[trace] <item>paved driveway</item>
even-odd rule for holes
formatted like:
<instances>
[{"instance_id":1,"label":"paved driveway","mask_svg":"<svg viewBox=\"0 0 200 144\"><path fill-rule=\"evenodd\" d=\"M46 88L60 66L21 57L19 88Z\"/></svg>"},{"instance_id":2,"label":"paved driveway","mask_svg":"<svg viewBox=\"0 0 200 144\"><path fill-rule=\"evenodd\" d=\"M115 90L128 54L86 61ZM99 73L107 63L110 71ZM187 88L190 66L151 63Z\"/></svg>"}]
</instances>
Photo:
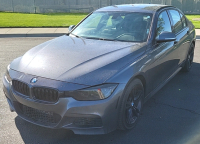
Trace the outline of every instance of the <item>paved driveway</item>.
<instances>
[{"instance_id":1,"label":"paved driveway","mask_svg":"<svg viewBox=\"0 0 200 144\"><path fill-rule=\"evenodd\" d=\"M197 41L195 53L195 57L193 67L190 73L179 73L166 85L145 104L144 110L141 119L133 130L127 131L121 131L117 130L107 135L89 136L74 135L71 131L62 129L63 130L54 130L36 126L25 121L20 118L14 113L10 112L2 90L2 83L0 83L0 144L9 143L15 144L28 143L35 143L39 144L52 143L56 143L63 144L61 143L86 144L113 144L129 144L127 143L136 144L196 144L200 142L200 41ZM7 65L13 60L13 59L23 54L32 47L53 38L0 38L0 82Z\"/></svg>"}]
</instances>

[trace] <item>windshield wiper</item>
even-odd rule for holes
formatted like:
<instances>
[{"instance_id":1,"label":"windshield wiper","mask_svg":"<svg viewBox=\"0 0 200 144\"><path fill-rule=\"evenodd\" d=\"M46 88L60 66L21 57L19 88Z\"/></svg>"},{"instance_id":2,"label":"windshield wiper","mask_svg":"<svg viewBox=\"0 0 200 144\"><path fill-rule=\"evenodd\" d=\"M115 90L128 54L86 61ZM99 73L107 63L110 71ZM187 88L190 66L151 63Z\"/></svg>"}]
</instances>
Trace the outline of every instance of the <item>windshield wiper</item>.
<instances>
[{"instance_id":1,"label":"windshield wiper","mask_svg":"<svg viewBox=\"0 0 200 144\"><path fill-rule=\"evenodd\" d=\"M68 33L78 38L82 38L81 37L72 33Z\"/></svg>"},{"instance_id":2,"label":"windshield wiper","mask_svg":"<svg viewBox=\"0 0 200 144\"><path fill-rule=\"evenodd\" d=\"M84 37L82 38L91 39L103 40L108 41L116 41L113 39L108 39L104 38L92 37Z\"/></svg>"},{"instance_id":3,"label":"windshield wiper","mask_svg":"<svg viewBox=\"0 0 200 144\"><path fill-rule=\"evenodd\" d=\"M135 42L133 41L125 40L121 40L115 39L116 41L127 42Z\"/></svg>"}]
</instances>

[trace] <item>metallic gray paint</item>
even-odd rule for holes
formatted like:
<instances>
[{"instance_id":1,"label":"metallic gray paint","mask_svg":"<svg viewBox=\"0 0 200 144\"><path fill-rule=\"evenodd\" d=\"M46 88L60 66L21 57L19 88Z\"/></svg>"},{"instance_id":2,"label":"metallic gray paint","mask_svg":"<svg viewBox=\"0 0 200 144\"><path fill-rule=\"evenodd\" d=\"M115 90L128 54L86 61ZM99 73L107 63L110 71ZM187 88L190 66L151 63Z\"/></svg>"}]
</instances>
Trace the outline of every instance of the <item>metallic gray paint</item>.
<instances>
[{"instance_id":1,"label":"metallic gray paint","mask_svg":"<svg viewBox=\"0 0 200 144\"><path fill-rule=\"evenodd\" d=\"M141 44L132 43L128 42L118 42L84 39L73 37L67 36L63 36L50 41L45 44L40 45L34 48L29 51L23 56L15 60L11 63L10 68L17 71L46 78L69 82L82 84L87 85L95 85L103 83L107 79L119 71L123 67L129 63L134 57L135 53L138 53ZM128 61L124 61L122 60L125 56ZM120 63L118 65L114 65L111 63L116 63ZM113 68L106 68L110 67L111 64Z\"/></svg>"},{"instance_id":2,"label":"metallic gray paint","mask_svg":"<svg viewBox=\"0 0 200 144\"><path fill-rule=\"evenodd\" d=\"M60 98L58 102L53 104L43 103L26 98L12 90L12 83L8 83L5 77L3 78L4 92L8 99L11 109L14 109L13 103L16 102L38 109L48 111L52 111L62 116L61 121L54 127L50 128L65 128L73 130L76 134L100 134L107 133L116 129L117 127L119 97L122 97L127 85L136 77L141 79L145 87L145 94L146 98L149 98L177 73L180 69L186 58L191 43L195 43L196 38L194 26L188 20L188 26L176 35L177 42L168 42L157 44L155 41L155 31L158 14L163 10L172 9L176 9L173 7L158 5L138 5L136 7L129 5L124 5L122 6L114 6L103 8L97 11L115 11L119 10L123 11L128 10L142 12L149 12L154 13L154 16L149 38L147 42L141 43L137 43L95 40L84 39L68 36L63 36L35 47L29 51L23 56L14 60L11 64L9 72L12 79L16 79L27 83L30 87L34 86L49 87L55 88L61 93L64 91L71 91L105 83L118 83L119 85L111 96L106 99L97 101L77 101L72 98ZM104 125L102 127L84 128L75 127L67 122L67 117L72 117L79 115L97 115L101 117ZM33 77L37 77L37 83L30 83L30 81Z\"/></svg>"}]
</instances>

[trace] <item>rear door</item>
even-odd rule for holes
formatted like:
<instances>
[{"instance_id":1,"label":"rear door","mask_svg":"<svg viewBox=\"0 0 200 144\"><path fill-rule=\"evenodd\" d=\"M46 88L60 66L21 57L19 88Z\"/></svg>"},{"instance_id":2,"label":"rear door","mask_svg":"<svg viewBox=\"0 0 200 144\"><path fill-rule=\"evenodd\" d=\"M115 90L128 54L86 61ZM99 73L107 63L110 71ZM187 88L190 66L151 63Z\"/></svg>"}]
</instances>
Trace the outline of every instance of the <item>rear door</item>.
<instances>
[{"instance_id":1,"label":"rear door","mask_svg":"<svg viewBox=\"0 0 200 144\"><path fill-rule=\"evenodd\" d=\"M172 29L173 33L175 33L177 40L176 38L176 43L174 49L174 54L176 54L176 57L179 58L179 63L177 64L181 64L186 58L190 44L190 41L188 36L189 28L187 25L186 19L184 15L177 10L172 9L167 12L169 12L172 25Z\"/></svg>"}]
</instances>

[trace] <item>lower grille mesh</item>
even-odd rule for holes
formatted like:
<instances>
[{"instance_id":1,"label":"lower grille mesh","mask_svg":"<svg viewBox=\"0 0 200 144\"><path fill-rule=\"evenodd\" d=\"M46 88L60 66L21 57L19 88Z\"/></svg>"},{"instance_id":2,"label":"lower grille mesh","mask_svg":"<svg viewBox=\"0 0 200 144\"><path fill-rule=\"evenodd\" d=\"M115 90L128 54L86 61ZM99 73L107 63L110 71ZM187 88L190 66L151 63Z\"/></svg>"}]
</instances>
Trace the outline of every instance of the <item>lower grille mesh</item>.
<instances>
[{"instance_id":1,"label":"lower grille mesh","mask_svg":"<svg viewBox=\"0 0 200 144\"><path fill-rule=\"evenodd\" d=\"M61 117L59 115L52 112L49 112L35 109L24 105L20 104L21 110L23 115L25 116L32 121L33 121L40 124L48 126L54 126L60 121Z\"/></svg>"},{"instance_id":2,"label":"lower grille mesh","mask_svg":"<svg viewBox=\"0 0 200 144\"><path fill-rule=\"evenodd\" d=\"M89 118L86 117L84 118L75 118L73 122L74 125L81 127L101 127L102 126L102 122L101 118L95 118L87 117Z\"/></svg>"}]
</instances>

